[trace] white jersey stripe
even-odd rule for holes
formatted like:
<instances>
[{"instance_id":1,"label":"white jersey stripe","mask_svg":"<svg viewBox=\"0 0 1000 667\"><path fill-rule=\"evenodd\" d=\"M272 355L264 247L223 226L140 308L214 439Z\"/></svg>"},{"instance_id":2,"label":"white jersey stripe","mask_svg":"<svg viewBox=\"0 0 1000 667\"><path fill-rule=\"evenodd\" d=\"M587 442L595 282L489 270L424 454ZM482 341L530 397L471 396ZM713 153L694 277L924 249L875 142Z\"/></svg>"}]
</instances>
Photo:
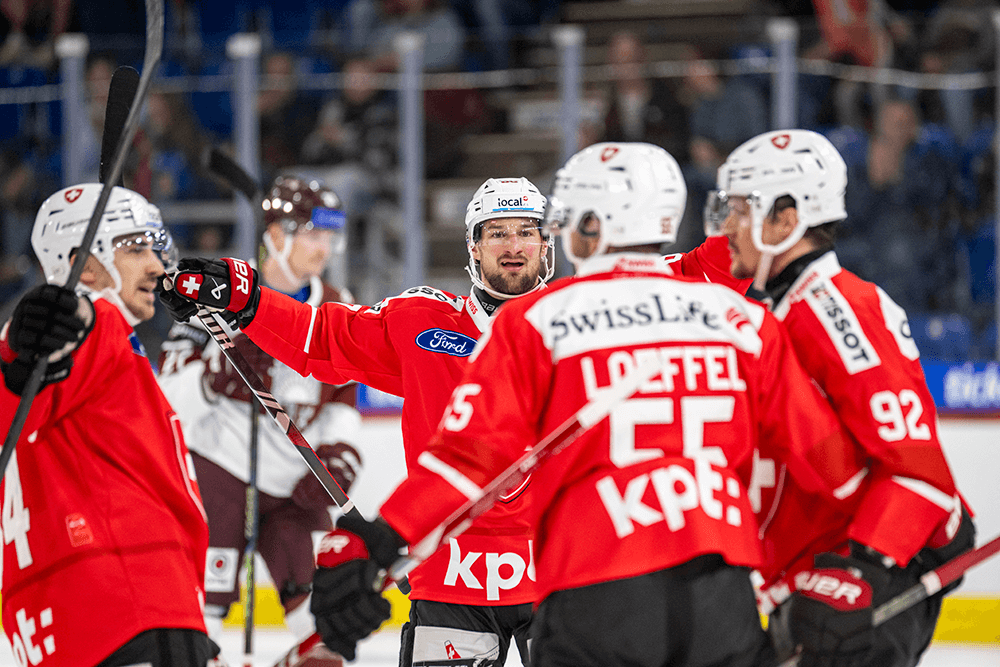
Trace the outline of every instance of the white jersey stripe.
<instances>
[{"instance_id":1,"label":"white jersey stripe","mask_svg":"<svg viewBox=\"0 0 1000 667\"><path fill-rule=\"evenodd\" d=\"M305 342L303 351L308 354L310 350L313 333L316 319L318 314L318 310L315 306L311 306L311 317L306 341Z\"/></svg>"},{"instance_id":2,"label":"white jersey stripe","mask_svg":"<svg viewBox=\"0 0 1000 667\"><path fill-rule=\"evenodd\" d=\"M425 450L418 458L418 463L430 471L440 476L469 499L476 500L482 497L482 489L455 468L445 463Z\"/></svg>"},{"instance_id":3,"label":"white jersey stripe","mask_svg":"<svg viewBox=\"0 0 1000 667\"><path fill-rule=\"evenodd\" d=\"M839 499L842 500L851 496L858 488L862 480L867 476L869 469L866 467L861 470L845 483L834 491L834 496Z\"/></svg>"},{"instance_id":4,"label":"white jersey stripe","mask_svg":"<svg viewBox=\"0 0 1000 667\"><path fill-rule=\"evenodd\" d=\"M907 489L949 512L953 511L955 507L955 497L947 494L936 488L924 481L898 476L893 476L891 480Z\"/></svg>"}]
</instances>

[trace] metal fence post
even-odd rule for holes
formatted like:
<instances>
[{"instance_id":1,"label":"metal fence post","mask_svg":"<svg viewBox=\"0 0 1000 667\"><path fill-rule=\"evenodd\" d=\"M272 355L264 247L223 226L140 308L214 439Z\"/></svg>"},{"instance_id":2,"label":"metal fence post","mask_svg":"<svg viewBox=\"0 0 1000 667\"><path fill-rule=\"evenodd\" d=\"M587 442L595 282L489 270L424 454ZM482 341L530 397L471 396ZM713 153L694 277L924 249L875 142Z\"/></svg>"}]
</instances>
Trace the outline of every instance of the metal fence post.
<instances>
[{"instance_id":1,"label":"metal fence post","mask_svg":"<svg viewBox=\"0 0 1000 667\"><path fill-rule=\"evenodd\" d=\"M403 259L402 288L421 285L426 282L427 258L423 211L424 169L424 115L422 86L424 37L417 33L402 33L396 38L395 47L401 60L400 103L400 164L402 171L402 191L401 196L404 240L402 244Z\"/></svg>"},{"instance_id":2,"label":"metal fence post","mask_svg":"<svg viewBox=\"0 0 1000 667\"><path fill-rule=\"evenodd\" d=\"M797 50L799 27L792 18L774 18L767 23L767 32L772 44L776 68L772 76L773 93L772 98L772 129L793 129L798 125L796 81L797 77Z\"/></svg>"},{"instance_id":3,"label":"metal fence post","mask_svg":"<svg viewBox=\"0 0 1000 667\"><path fill-rule=\"evenodd\" d=\"M64 187L82 182L85 178L84 169L84 141L89 121L88 117L85 84L85 61L89 48L89 40L85 34L63 34L58 37L55 44L55 50L60 62L62 109L62 183Z\"/></svg>"},{"instance_id":4,"label":"metal fence post","mask_svg":"<svg viewBox=\"0 0 1000 667\"><path fill-rule=\"evenodd\" d=\"M234 75L232 105L234 116L233 136L236 149L236 161L259 183L261 174L260 159L260 124L257 100L260 87L260 67L261 39L259 35L250 33L239 33L231 36L226 43L227 56L234 61L235 70ZM235 245L241 258L255 259L258 244L257 215L252 204L239 195L236 199L236 214Z\"/></svg>"}]
</instances>

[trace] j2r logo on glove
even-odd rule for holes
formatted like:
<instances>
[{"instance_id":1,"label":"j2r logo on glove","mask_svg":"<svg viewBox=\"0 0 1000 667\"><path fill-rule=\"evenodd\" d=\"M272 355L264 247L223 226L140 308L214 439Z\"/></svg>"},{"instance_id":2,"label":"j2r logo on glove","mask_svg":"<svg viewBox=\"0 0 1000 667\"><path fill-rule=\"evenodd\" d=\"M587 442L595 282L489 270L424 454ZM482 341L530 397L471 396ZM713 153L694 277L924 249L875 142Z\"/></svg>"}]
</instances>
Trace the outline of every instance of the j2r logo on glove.
<instances>
[{"instance_id":1,"label":"j2r logo on glove","mask_svg":"<svg viewBox=\"0 0 1000 667\"><path fill-rule=\"evenodd\" d=\"M856 577L846 570L830 568L799 572L795 577L796 590L804 596L822 602L839 611L849 612L870 607L872 602L872 589L870 584L860 577Z\"/></svg>"}]
</instances>

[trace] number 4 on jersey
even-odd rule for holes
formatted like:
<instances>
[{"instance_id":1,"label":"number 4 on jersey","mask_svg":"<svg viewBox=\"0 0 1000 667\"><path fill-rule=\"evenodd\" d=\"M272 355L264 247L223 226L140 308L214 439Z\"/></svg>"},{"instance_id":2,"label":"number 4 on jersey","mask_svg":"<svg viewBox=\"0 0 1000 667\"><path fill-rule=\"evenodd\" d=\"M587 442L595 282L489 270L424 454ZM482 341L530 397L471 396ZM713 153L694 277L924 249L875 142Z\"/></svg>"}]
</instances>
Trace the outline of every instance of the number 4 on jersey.
<instances>
[{"instance_id":1,"label":"number 4 on jersey","mask_svg":"<svg viewBox=\"0 0 1000 667\"><path fill-rule=\"evenodd\" d=\"M11 458L8 470L4 480L3 506L0 514L4 545L14 543L19 568L23 569L31 565L33 560L28 542L27 533L30 527L30 513L24 505L17 460L15 451Z\"/></svg>"}]
</instances>

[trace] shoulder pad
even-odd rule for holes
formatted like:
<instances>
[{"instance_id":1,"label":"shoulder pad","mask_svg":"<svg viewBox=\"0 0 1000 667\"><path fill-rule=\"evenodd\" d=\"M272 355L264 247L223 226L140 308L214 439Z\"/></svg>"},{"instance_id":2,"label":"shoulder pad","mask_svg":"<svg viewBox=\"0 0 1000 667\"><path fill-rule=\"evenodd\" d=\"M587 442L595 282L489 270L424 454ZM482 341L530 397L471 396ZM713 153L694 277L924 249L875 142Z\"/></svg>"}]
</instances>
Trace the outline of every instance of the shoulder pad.
<instances>
[{"instance_id":1,"label":"shoulder pad","mask_svg":"<svg viewBox=\"0 0 1000 667\"><path fill-rule=\"evenodd\" d=\"M369 307L368 311L378 313L390 303L395 300L408 299L415 297L420 297L442 303L450 304L455 310L461 310L463 306L463 299L448 293L429 286L420 286L408 289L396 296L389 297Z\"/></svg>"}]
</instances>

